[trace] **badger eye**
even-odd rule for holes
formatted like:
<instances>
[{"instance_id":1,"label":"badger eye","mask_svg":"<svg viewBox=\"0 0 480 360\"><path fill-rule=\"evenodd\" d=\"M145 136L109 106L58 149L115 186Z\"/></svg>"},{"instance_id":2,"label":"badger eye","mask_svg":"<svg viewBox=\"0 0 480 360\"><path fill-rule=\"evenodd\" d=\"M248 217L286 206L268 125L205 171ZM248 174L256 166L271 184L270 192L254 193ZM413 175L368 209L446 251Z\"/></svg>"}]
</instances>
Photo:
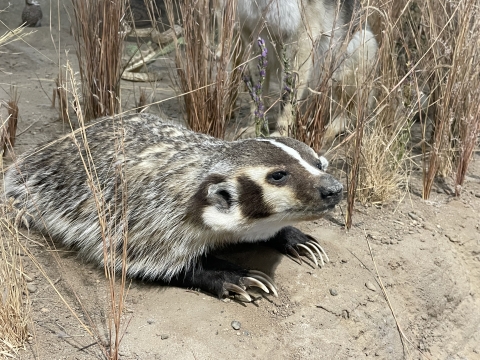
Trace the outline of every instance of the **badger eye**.
<instances>
[{"instance_id":1,"label":"badger eye","mask_svg":"<svg viewBox=\"0 0 480 360\"><path fill-rule=\"evenodd\" d=\"M269 173L268 179L271 183L276 184L280 184L284 183L287 179L288 174L284 171L277 171L270 174Z\"/></svg>"}]
</instances>

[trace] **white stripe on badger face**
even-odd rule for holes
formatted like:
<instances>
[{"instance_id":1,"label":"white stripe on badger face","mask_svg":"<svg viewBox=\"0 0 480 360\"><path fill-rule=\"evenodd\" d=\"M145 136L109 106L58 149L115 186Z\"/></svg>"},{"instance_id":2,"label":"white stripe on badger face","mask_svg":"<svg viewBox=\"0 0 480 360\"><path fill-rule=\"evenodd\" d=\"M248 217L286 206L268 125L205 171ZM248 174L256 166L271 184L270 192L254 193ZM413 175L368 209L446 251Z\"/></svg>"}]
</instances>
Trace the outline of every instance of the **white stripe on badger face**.
<instances>
[{"instance_id":1,"label":"white stripe on badger face","mask_svg":"<svg viewBox=\"0 0 480 360\"><path fill-rule=\"evenodd\" d=\"M314 175L318 175L322 174L322 171L306 162L300 155L297 151L290 147L284 144L271 139L258 139L258 141L262 141L269 142L274 145L278 147L284 151L295 159L309 172ZM322 160L322 164L323 166L323 162Z\"/></svg>"}]
</instances>

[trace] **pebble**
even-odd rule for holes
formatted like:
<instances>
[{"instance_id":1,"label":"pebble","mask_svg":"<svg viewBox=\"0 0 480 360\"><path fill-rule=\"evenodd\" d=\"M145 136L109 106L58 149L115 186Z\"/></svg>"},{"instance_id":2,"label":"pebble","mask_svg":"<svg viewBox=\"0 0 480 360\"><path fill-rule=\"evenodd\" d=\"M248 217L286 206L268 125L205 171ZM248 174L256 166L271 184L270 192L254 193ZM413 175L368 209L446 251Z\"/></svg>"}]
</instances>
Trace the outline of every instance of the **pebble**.
<instances>
[{"instance_id":1,"label":"pebble","mask_svg":"<svg viewBox=\"0 0 480 360\"><path fill-rule=\"evenodd\" d=\"M50 312L50 310L46 308L43 308L39 310L42 311L40 312L46 313Z\"/></svg>"},{"instance_id":2,"label":"pebble","mask_svg":"<svg viewBox=\"0 0 480 360\"><path fill-rule=\"evenodd\" d=\"M433 232L435 231L434 227L430 224L426 223L423 223L423 228L426 230Z\"/></svg>"},{"instance_id":3,"label":"pebble","mask_svg":"<svg viewBox=\"0 0 480 360\"><path fill-rule=\"evenodd\" d=\"M148 319L147 322L147 323L151 325L152 324L156 322L152 319Z\"/></svg>"},{"instance_id":4,"label":"pebble","mask_svg":"<svg viewBox=\"0 0 480 360\"><path fill-rule=\"evenodd\" d=\"M333 288L329 289L330 294L333 296L337 296L338 294L337 290Z\"/></svg>"},{"instance_id":5,"label":"pebble","mask_svg":"<svg viewBox=\"0 0 480 360\"><path fill-rule=\"evenodd\" d=\"M445 235L450 241L455 243L460 241L459 240L459 239L457 235L445 234Z\"/></svg>"},{"instance_id":6,"label":"pebble","mask_svg":"<svg viewBox=\"0 0 480 360\"><path fill-rule=\"evenodd\" d=\"M58 331L56 335L60 338L64 339L65 338L69 338L70 336L66 333L62 331Z\"/></svg>"},{"instance_id":7,"label":"pebble","mask_svg":"<svg viewBox=\"0 0 480 360\"><path fill-rule=\"evenodd\" d=\"M367 288L368 289L372 291L376 291L376 288L373 283L369 282L366 282L365 285Z\"/></svg>"},{"instance_id":8,"label":"pebble","mask_svg":"<svg viewBox=\"0 0 480 360\"><path fill-rule=\"evenodd\" d=\"M167 334L161 334L160 336L161 340L165 340L169 338L169 335Z\"/></svg>"},{"instance_id":9,"label":"pebble","mask_svg":"<svg viewBox=\"0 0 480 360\"><path fill-rule=\"evenodd\" d=\"M241 328L241 324L240 322L235 320L236 321L232 321L231 324L232 328L235 330L239 330Z\"/></svg>"},{"instance_id":10,"label":"pebble","mask_svg":"<svg viewBox=\"0 0 480 360\"><path fill-rule=\"evenodd\" d=\"M414 213L413 212L409 212L408 215L412 220L419 222L421 221L421 218Z\"/></svg>"},{"instance_id":11,"label":"pebble","mask_svg":"<svg viewBox=\"0 0 480 360\"><path fill-rule=\"evenodd\" d=\"M35 293L37 290L37 286L31 283L28 283L27 285L27 289L29 293Z\"/></svg>"}]
</instances>

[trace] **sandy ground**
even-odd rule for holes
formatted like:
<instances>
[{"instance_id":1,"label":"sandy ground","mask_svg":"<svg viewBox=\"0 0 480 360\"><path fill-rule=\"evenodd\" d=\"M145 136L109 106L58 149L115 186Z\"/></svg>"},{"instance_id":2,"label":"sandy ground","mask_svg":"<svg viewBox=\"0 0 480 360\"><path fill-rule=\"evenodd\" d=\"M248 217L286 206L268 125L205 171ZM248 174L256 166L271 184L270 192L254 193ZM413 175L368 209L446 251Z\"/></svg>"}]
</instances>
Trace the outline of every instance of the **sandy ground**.
<instances>
[{"instance_id":1,"label":"sandy ground","mask_svg":"<svg viewBox=\"0 0 480 360\"><path fill-rule=\"evenodd\" d=\"M480 178L480 158L477 153L469 171L461 199L453 198L447 188L436 186L429 201L421 201L421 172L414 171L411 181L411 190L401 202L379 207L357 206L353 228L347 232L342 228L344 203L323 220L301 224L302 229L319 239L332 261L320 270L306 261L302 266L260 245L229 249L228 254L236 262L272 274L278 286L279 297L264 296L249 304L228 299L223 300L198 292L136 281L130 283L123 319L124 331L120 349L121 359L210 359L215 358L258 359L358 359L375 357L379 359L480 359ZM53 250L38 233L25 233L30 240L24 240L45 274L26 257L26 272L33 280L29 285L33 314L32 341L19 354L19 359L103 359L101 344L90 334L95 334L103 341L108 338L108 286L102 271L84 263L72 253L61 248ZM16 86L20 95L20 117L16 155L31 149L37 144L69 132L68 126L59 120L57 111L51 107L51 96L59 69L59 53L63 65L67 54L75 67L74 48L65 11L61 9L60 35L56 8L52 8L51 29L49 9L45 5L43 25L27 38L2 48L0 55L0 99L7 99L11 83ZM166 75L155 86L122 82L124 109L134 106L133 88L146 87L151 101L157 101L172 94L166 61L160 60L153 64ZM23 4L18 0L0 18L9 28L18 25ZM150 108L151 112L182 118L175 101ZM233 329L231 321L240 321L240 330ZM48 282L53 283L65 302ZM0 0L0 9L7 2Z\"/></svg>"}]
</instances>

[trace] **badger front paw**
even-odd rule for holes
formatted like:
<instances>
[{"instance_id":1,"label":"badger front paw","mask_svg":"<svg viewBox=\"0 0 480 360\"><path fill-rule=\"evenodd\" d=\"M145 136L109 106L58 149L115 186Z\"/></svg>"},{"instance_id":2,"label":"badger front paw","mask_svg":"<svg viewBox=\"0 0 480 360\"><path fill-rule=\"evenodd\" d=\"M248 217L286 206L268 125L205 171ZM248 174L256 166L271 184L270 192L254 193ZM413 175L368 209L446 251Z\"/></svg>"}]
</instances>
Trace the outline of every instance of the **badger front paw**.
<instances>
[{"instance_id":1,"label":"badger front paw","mask_svg":"<svg viewBox=\"0 0 480 360\"><path fill-rule=\"evenodd\" d=\"M266 241L268 245L278 250L282 253L294 258L302 262L302 259L299 253L308 254L316 266L320 266L320 267L324 266L325 262L329 262L329 258L324 250L320 245L316 239L309 235L302 232L294 227L289 226L282 229L273 237ZM318 263L316 254L320 261L320 265Z\"/></svg>"},{"instance_id":2,"label":"badger front paw","mask_svg":"<svg viewBox=\"0 0 480 360\"><path fill-rule=\"evenodd\" d=\"M248 303L252 301L250 294L246 291L248 288L255 287L259 288L266 293L272 293L276 298L278 295L276 286L271 278L262 272L254 270L246 270L230 262L211 256L202 259L198 266L179 274L169 282L173 285L198 289L217 295L219 298L233 294L237 294L244 298Z\"/></svg>"}]
</instances>

